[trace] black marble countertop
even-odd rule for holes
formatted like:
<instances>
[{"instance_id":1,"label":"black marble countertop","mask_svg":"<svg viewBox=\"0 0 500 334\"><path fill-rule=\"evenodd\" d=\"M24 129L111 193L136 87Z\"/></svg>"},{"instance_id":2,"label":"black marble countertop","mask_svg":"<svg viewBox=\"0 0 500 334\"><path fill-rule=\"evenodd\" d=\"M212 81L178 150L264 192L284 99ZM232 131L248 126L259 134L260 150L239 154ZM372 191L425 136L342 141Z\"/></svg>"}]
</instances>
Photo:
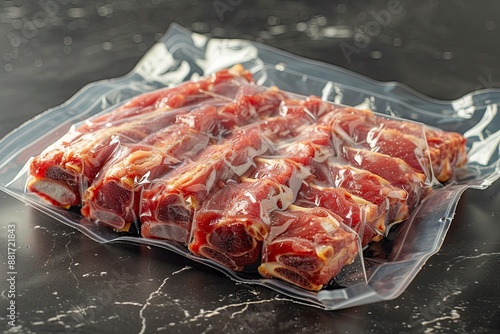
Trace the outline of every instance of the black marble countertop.
<instances>
[{"instance_id":1,"label":"black marble countertop","mask_svg":"<svg viewBox=\"0 0 500 334\"><path fill-rule=\"evenodd\" d=\"M500 269L500 181L485 190L467 190L463 195L441 250L429 260L403 294L396 299L337 311L326 311L308 306L262 287L236 283L221 274L160 248L122 243L103 245L0 192L0 273L5 271L7 260L7 237L9 225L15 225L17 246L16 327L8 326L8 276L0 277L0 329L8 333L153 333L425 333L498 333L500 328L500 284L497 276ZM0 137L39 113L68 99L88 82L125 75L173 22L209 36L256 40L306 57L338 65L377 80L401 82L426 95L440 99L456 99L476 89L500 87L500 35L499 4L496 0L483 2L425 0L359 1L355 4L350 1L252 1L232 0L200 1L152 1L14 0L0 3Z\"/></svg>"}]
</instances>

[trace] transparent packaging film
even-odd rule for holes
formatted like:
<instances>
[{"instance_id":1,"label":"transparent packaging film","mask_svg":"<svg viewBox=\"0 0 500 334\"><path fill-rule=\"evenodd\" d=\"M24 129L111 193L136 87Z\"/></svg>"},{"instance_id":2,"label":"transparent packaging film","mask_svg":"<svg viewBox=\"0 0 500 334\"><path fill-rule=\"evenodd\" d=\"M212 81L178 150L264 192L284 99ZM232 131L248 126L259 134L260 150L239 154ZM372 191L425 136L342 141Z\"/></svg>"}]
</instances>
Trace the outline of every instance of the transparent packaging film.
<instances>
[{"instance_id":1,"label":"transparent packaging film","mask_svg":"<svg viewBox=\"0 0 500 334\"><path fill-rule=\"evenodd\" d=\"M237 281L264 285L283 293L326 309L337 309L397 297L411 281L427 258L439 250L461 193L468 187L485 188L499 177L499 123L496 111L500 95L497 91L475 92L453 102L430 100L398 84L381 84L329 65L317 63L248 41L210 39L173 25L162 40L151 49L131 73L124 77L87 86L65 104L48 111L18 128L3 139L0 149L0 184L3 190L100 242L123 240L160 246L221 270ZM44 171L41 163L34 182L29 179L30 159L38 155L58 137L63 137L47 151L54 155L54 146L73 146L91 153L89 162L62 154L65 163ZM409 173L400 184L372 172L387 157L386 165L402 160L407 164ZM334 121L317 113L311 122L295 115L301 108L318 113L323 105L339 110ZM31 192L36 189L57 194L54 204L65 207L84 204L82 212L49 205ZM243 242L236 243L241 248L228 246L224 234L239 232ZM384 257L377 256L379 241L392 242L392 251ZM256 108L236 109L249 102L248 96L260 96L250 104L261 103L261 112L255 113ZM236 203L248 203L244 218L234 216ZM301 245L301 256L290 256L287 245ZM298 130L294 135L270 131L281 126ZM340 199L348 202L349 211L338 217ZM258 85L248 83L249 75L240 67L232 67L239 62L249 71ZM467 146L456 136L442 130L459 132L467 138ZM262 197L252 209L248 194ZM309 230L296 228L306 221L312 226ZM329 133L330 145L323 145L324 134ZM316 95L335 104L325 103L308 95ZM452 166L462 166L467 152L467 164L455 170ZM346 264L341 269L334 261ZM174 87L187 79L193 81ZM333 283L324 277L335 277ZM234 202L220 199L237 198ZM218 224L209 224L215 217Z\"/></svg>"}]
</instances>

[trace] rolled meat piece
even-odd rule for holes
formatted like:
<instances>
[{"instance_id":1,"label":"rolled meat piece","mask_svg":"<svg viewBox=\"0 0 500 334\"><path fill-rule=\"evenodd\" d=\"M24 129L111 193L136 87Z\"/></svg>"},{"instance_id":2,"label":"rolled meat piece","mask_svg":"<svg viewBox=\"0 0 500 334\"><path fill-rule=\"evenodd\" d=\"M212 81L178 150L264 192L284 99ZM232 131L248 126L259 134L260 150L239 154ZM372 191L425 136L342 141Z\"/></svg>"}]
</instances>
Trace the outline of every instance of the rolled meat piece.
<instances>
[{"instance_id":1,"label":"rolled meat piece","mask_svg":"<svg viewBox=\"0 0 500 334\"><path fill-rule=\"evenodd\" d=\"M322 187L315 184L306 184L303 185L297 197L296 205L304 207L318 207L327 209L334 213L341 218L343 223L354 230L360 236L363 247L373 241L380 241L385 234L386 226L386 212L379 210L378 206L360 197L353 195L343 188L327 187Z\"/></svg>"},{"instance_id":2,"label":"rolled meat piece","mask_svg":"<svg viewBox=\"0 0 500 334\"><path fill-rule=\"evenodd\" d=\"M414 209L430 188L424 187L425 175L416 171L405 163L402 159L396 158L383 154L364 149L360 149L343 146L338 153L341 158L346 159L338 163L348 163L356 168L369 171L381 177L389 182L394 186L403 189L407 192L406 205L410 211Z\"/></svg>"},{"instance_id":3,"label":"rolled meat piece","mask_svg":"<svg viewBox=\"0 0 500 334\"><path fill-rule=\"evenodd\" d=\"M289 204L293 202L293 194L290 189L276 182L265 179L257 183L250 180L246 182L230 184L223 188L212 197L206 201L201 209L196 212L193 233L193 240L189 245L190 251L196 255L211 259L235 271L241 271L248 265L256 264L259 260L263 240L269 229L262 215L267 215L267 211L282 204ZM240 191L245 188L245 192Z\"/></svg>"},{"instance_id":4,"label":"rolled meat piece","mask_svg":"<svg viewBox=\"0 0 500 334\"><path fill-rule=\"evenodd\" d=\"M433 163L433 171L436 178L441 182L446 182L452 177L454 172L457 168L462 167L466 164L467 160L466 143L466 139L461 134L453 132L447 132L437 129L426 127L426 137L430 153L431 160Z\"/></svg>"},{"instance_id":5,"label":"rolled meat piece","mask_svg":"<svg viewBox=\"0 0 500 334\"><path fill-rule=\"evenodd\" d=\"M344 189L353 195L360 197L378 206L379 210L383 211L387 211L387 223L394 222L399 222L405 219L409 216L409 210L406 202L407 198L407 193L404 189L395 186L385 179L369 171L358 168L348 165L335 163L334 161L328 161L316 175L318 179L318 185L331 186Z\"/></svg>"},{"instance_id":6,"label":"rolled meat piece","mask_svg":"<svg viewBox=\"0 0 500 334\"><path fill-rule=\"evenodd\" d=\"M286 211L275 211L270 214L270 232L263 245L262 258L258 271L263 277L280 279L307 290L319 291L339 274L343 267L352 263L358 254L360 248L357 234L347 228L341 223L341 219L333 213L323 208L303 208L292 204Z\"/></svg>"},{"instance_id":7,"label":"rolled meat piece","mask_svg":"<svg viewBox=\"0 0 500 334\"><path fill-rule=\"evenodd\" d=\"M241 65L237 64L227 69L220 70L210 75L195 81L186 81L176 86L157 90L153 92L144 94L132 99L117 110L116 114L121 113L125 110L143 110L143 108L152 106L156 109L168 106L175 108L184 105L192 105L197 103L200 99L204 99L204 95L208 93L213 95L228 96L234 96L239 89L240 84L253 83L253 79L252 74Z\"/></svg>"}]
</instances>

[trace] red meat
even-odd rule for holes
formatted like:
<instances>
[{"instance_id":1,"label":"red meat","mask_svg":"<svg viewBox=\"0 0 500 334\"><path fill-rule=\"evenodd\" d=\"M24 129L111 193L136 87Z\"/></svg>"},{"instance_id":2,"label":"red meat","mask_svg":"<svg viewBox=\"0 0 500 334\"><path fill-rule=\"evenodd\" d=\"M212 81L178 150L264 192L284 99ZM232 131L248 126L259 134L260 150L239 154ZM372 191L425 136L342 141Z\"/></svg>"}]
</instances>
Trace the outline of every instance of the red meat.
<instances>
[{"instance_id":1,"label":"red meat","mask_svg":"<svg viewBox=\"0 0 500 334\"><path fill-rule=\"evenodd\" d=\"M123 105L109 113L103 114L86 121L83 125L78 128L78 132L86 131L105 126L110 123L115 123L120 120L133 116L161 109L174 109L189 105L194 105L201 101L206 99L208 94L212 97L221 96L235 96L239 89L239 85L253 82L252 74L239 65L237 65L229 69L220 70L209 76L202 78L197 81L187 81L173 87L159 89L155 91L142 94L133 98Z\"/></svg>"},{"instance_id":2,"label":"red meat","mask_svg":"<svg viewBox=\"0 0 500 334\"><path fill-rule=\"evenodd\" d=\"M119 231L128 231L133 222L143 237L167 240L181 244L194 255L208 258L235 271L256 270L264 277L281 279L301 288L313 291L320 290L360 253L360 247L386 236L388 224L406 219L437 182L445 182L451 178L455 169L466 163L465 139L461 135L344 106L328 103L314 96L299 100L276 88L266 89L252 83L251 75L239 65L199 80L141 95L109 113L99 115L80 124L32 160L27 189L55 205L66 207L83 205L81 213L90 220L102 223Z\"/></svg>"},{"instance_id":3,"label":"red meat","mask_svg":"<svg viewBox=\"0 0 500 334\"><path fill-rule=\"evenodd\" d=\"M294 202L301 183L309 174L303 167L290 161L279 161L271 166L267 177L256 179L245 178L243 182L230 184L223 188L206 201L195 215L193 229L193 237L188 249L195 254L209 258L222 264L236 271L240 271L249 265L255 264L259 259L262 243L269 233L270 223L269 214L275 210L281 210L285 209Z\"/></svg>"},{"instance_id":4,"label":"red meat","mask_svg":"<svg viewBox=\"0 0 500 334\"><path fill-rule=\"evenodd\" d=\"M175 240L186 243L190 234L194 208L198 207L210 193L225 186L227 182L236 176L245 173L253 164L253 158L264 153L268 150L268 146L259 134L258 128L256 127L246 132L245 136L238 136L222 144L210 146L198 154L198 158L193 161L180 166L164 177L157 179L148 188L143 191L142 210L140 217L142 223L141 232L143 237Z\"/></svg>"},{"instance_id":5,"label":"red meat","mask_svg":"<svg viewBox=\"0 0 500 334\"><path fill-rule=\"evenodd\" d=\"M360 235L363 246L372 241L379 241L385 233L385 228L386 216L385 212L380 212L377 205L354 195L342 188L326 187L322 187L312 184L304 184L298 196L296 204L305 207L312 207L317 206L331 211L341 218L343 223L354 230Z\"/></svg>"},{"instance_id":6,"label":"red meat","mask_svg":"<svg viewBox=\"0 0 500 334\"><path fill-rule=\"evenodd\" d=\"M210 100L217 101L223 96L218 93L227 92L226 98L233 98L232 94L236 94L242 83L251 80L251 75L239 65L229 70L223 70L207 78L202 79L196 82L187 82L177 87L165 89L142 95L132 100L109 114L101 115L87 121L79 127L71 130L59 140L33 159L30 165L31 179L28 184L28 190L38 195L54 205L66 207L81 204L82 193L93 180L106 161L115 151L120 144L140 141L148 135L173 123L177 114L188 111L177 109L182 106L193 105L199 102Z\"/></svg>"},{"instance_id":7,"label":"red meat","mask_svg":"<svg viewBox=\"0 0 500 334\"><path fill-rule=\"evenodd\" d=\"M317 291L327 284L341 271L344 266L353 262L359 252L359 243L356 233L342 227L340 219L330 212L322 208L302 208L292 205L285 211L275 211L270 215L271 226L269 236L264 242L262 261L257 270L263 277L278 278L300 287L308 290Z\"/></svg>"},{"instance_id":8,"label":"red meat","mask_svg":"<svg viewBox=\"0 0 500 334\"><path fill-rule=\"evenodd\" d=\"M426 179L424 174L417 172L409 166L401 159L363 149L359 149L348 147L342 147L339 153L341 157L345 159L348 163L357 168L369 171L381 177L389 182L394 186L405 190L407 194L406 202L409 210L413 210L428 190L423 185Z\"/></svg>"},{"instance_id":9,"label":"red meat","mask_svg":"<svg viewBox=\"0 0 500 334\"><path fill-rule=\"evenodd\" d=\"M377 152L400 158L417 171L426 174L428 184L432 181L431 169L438 181L445 182L452 176L452 171L457 167L462 167L466 163L465 139L459 133L447 132L417 123L384 118L380 115L376 115L369 111L346 107L336 118L334 129L338 136L345 140L344 145L353 146L357 145Z\"/></svg>"},{"instance_id":10,"label":"red meat","mask_svg":"<svg viewBox=\"0 0 500 334\"><path fill-rule=\"evenodd\" d=\"M285 100L278 111L281 116L268 118L250 126L236 129L232 132L224 144L211 146L204 151L200 152L193 162L183 165L154 184L143 192L142 212L140 218L142 223L141 232L144 237L174 240L184 242L188 242L194 210L199 207L208 195L225 186L228 181L244 174L256 163L252 159L265 153L271 154L277 144L293 137L307 124L311 123L312 119L310 113L305 113L303 108L295 108L299 102L295 100Z\"/></svg>"},{"instance_id":11,"label":"red meat","mask_svg":"<svg viewBox=\"0 0 500 334\"><path fill-rule=\"evenodd\" d=\"M407 218L409 214L409 210L406 202L407 194L404 189L394 186L387 180L369 171L357 168L347 165L340 165L330 160L317 175L320 180L319 184L323 184L339 188L343 188L353 195L360 197L378 206L379 210L383 211L387 211L387 222L401 221Z\"/></svg>"},{"instance_id":12,"label":"red meat","mask_svg":"<svg viewBox=\"0 0 500 334\"><path fill-rule=\"evenodd\" d=\"M158 111L130 118L126 122L107 128L101 128L78 137L75 141L71 139L67 141L68 135L64 137L32 160L30 167L31 177L28 186L29 190L45 199L55 206L81 205L81 194L93 180L109 157L123 144L141 140L151 133L173 123L177 112L184 112L181 109L175 112ZM60 190L55 191L54 187ZM59 182L51 182L56 180Z\"/></svg>"},{"instance_id":13,"label":"red meat","mask_svg":"<svg viewBox=\"0 0 500 334\"><path fill-rule=\"evenodd\" d=\"M304 129L300 139L294 138L292 144L286 144L285 148L276 150L276 158L265 159L261 158L256 159L256 166L247 173L244 182L228 185L205 201L194 217L192 240L188 248L195 254L209 258L237 271L241 271L248 266L256 264L259 259L262 243L267 237L270 227L269 215L276 210L284 210L295 201L304 181L311 175L309 167L322 150L328 145L328 138L323 132L317 131L315 124ZM235 253L231 252L234 247L239 251Z\"/></svg>"},{"instance_id":14,"label":"red meat","mask_svg":"<svg viewBox=\"0 0 500 334\"><path fill-rule=\"evenodd\" d=\"M211 104L204 105L178 117L176 123L146 138L140 143L129 145L124 145L121 151L102 168L100 175L85 192L82 213L85 216L111 226L116 229L121 229L134 221L138 221L141 196L141 190L154 180L162 176L184 160L193 159L198 153L224 133L231 130L237 126L241 126L277 111L280 104L285 95L276 90L257 91L257 86L245 88L249 91L239 95L235 102L221 104L218 108Z\"/></svg>"}]
</instances>

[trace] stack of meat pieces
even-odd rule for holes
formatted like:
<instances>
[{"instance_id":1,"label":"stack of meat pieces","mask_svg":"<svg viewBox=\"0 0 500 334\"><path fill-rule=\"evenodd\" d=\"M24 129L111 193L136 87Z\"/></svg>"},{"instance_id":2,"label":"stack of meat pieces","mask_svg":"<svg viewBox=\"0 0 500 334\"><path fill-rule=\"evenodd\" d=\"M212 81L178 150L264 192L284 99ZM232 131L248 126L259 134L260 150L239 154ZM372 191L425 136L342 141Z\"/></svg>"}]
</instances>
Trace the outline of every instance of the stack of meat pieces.
<instances>
[{"instance_id":1,"label":"stack of meat pieces","mask_svg":"<svg viewBox=\"0 0 500 334\"><path fill-rule=\"evenodd\" d=\"M405 220L435 183L449 180L455 168L466 163L465 140L461 135L430 128L416 123L391 119L365 111L329 103L315 97L300 97L272 88L261 87L253 83L251 74L239 65L201 79L139 96L111 112L97 116L72 129L63 137L31 160L28 189L54 205L64 207L80 207L83 217L119 231L138 231L141 237L167 240L184 244L192 254L213 260L235 271L255 269L264 277L279 278L307 290L318 291L359 255L360 248L383 237L389 224Z\"/></svg>"}]
</instances>

